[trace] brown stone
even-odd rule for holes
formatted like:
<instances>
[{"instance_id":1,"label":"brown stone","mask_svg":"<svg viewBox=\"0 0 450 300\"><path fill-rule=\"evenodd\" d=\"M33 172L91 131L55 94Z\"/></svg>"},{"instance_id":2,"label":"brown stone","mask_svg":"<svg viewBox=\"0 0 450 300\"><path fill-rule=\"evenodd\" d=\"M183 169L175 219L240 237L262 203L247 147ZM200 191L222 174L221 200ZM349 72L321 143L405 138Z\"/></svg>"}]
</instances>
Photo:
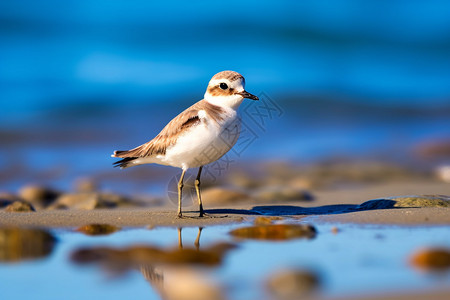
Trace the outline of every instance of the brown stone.
<instances>
[{"instance_id":1,"label":"brown stone","mask_svg":"<svg viewBox=\"0 0 450 300\"><path fill-rule=\"evenodd\" d=\"M76 231L84 233L84 234L93 236L98 235L108 235L120 230L120 228L112 225L106 224L90 224L88 225L82 226L76 229Z\"/></svg>"},{"instance_id":2,"label":"brown stone","mask_svg":"<svg viewBox=\"0 0 450 300\"><path fill-rule=\"evenodd\" d=\"M320 284L320 279L318 275L309 271L301 270L285 270L274 274L268 279L266 284L268 289L272 294L278 298L285 299L298 299L303 296L312 292L318 288Z\"/></svg>"},{"instance_id":3,"label":"brown stone","mask_svg":"<svg viewBox=\"0 0 450 300\"><path fill-rule=\"evenodd\" d=\"M422 270L429 271L441 271L450 269L450 249L444 248L431 248L427 249L423 249L416 252L411 256L410 261L412 266Z\"/></svg>"},{"instance_id":4,"label":"brown stone","mask_svg":"<svg viewBox=\"0 0 450 300\"><path fill-rule=\"evenodd\" d=\"M26 202L22 201L16 201L12 203L5 207L5 211L8 212L33 212L35 211L34 207L30 204Z\"/></svg>"},{"instance_id":5,"label":"brown stone","mask_svg":"<svg viewBox=\"0 0 450 300\"><path fill-rule=\"evenodd\" d=\"M230 232L231 235L237 238L251 239L274 240L286 240L298 238L315 238L317 230L313 226L306 224L275 224L273 225L261 225L257 226L243 227L235 229Z\"/></svg>"},{"instance_id":6,"label":"brown stone","mask_svg":"<svg viewBox=\"0 0 450 300\"><path fill-rule=\"evenodd\" d=\"M19 191L19 196L24 200L31 204L38 209L45 208L55 200L59 195L59 193L55 191L41 186L33 185L28 185L23 187Z\"/></svg>"}]
</instances>

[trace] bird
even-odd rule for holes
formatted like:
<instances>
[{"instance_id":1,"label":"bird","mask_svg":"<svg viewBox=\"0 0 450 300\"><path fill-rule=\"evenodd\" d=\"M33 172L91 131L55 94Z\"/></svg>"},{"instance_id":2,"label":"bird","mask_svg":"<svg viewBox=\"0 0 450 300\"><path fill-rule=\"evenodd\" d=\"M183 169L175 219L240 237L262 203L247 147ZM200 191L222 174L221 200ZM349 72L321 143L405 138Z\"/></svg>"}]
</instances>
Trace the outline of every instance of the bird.
<instances>
[{"instance_id":1,"label":"bird","mask_svg":"<svg viewBox=\"0 0 450 300\"><path fill-rule=\"evenodd\" d=\"M187 170L193 168L199 168L195 182L195 186L199 208L199 217L204 217L205 215L201 198L200 185L200 179L203 167L218 160L224 155L236 144L241 128L241 120L238 114L238 109L244 99L259 100L259 98L245 90L245 80L242 75L234 71L223 71L214 75L209 82L203 99L197 102L183 111L165 126L158 135L148 142L130 150L117 150L113 152L112 157L122 159L112 164L121 169L144 164L158 164L180 168L182 172L178 184L178 204L177 217L182 218L182 193L184 176Z\"/></svg>"}]
</instances>

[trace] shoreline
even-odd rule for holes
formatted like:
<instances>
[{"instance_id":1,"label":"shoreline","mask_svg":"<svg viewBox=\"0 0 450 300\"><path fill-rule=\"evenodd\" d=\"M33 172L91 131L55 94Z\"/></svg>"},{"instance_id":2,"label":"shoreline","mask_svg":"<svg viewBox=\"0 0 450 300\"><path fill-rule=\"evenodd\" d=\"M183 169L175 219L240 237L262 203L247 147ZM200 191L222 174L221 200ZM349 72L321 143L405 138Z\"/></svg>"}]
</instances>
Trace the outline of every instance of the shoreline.
<instances>
[{"instance_id":1,"label":"shoreline","mask_svg":"<svg viewBox=\"0 0 450 300\"><path fill-rule=\"evenodd\" d=\"M423 183L419 185L412 183L393 183L389 184L377 185L347 189L340 189L314 192L315 199L311 201L294 201L266 204L259 204L255 202L247 202L240 204L224 204L220 206L205 205L205 210L210 216L203 218L196 217L198 213L193 207L185 209L185 218L176 218L176 209L169 205L154 207L147 207L82 210L71 209L59 210L39 210L35 212L12 212L0 211L0 227L47 227L51 228L83 226L89 224L107 224L124 227L128 226L133 227L147 226L152 227L160 226L177 227L204 226L230 224L235 224L243 222L251 222L256 216L279 216L287 219L301 219L305 221L324 223L332 223L402 225L445 225L450 224L450 207L393 207L387 209L380 207L361 209L361 204L372 199L380 199L379 194L394 196L417 194L443 194L450 195L450 184L442 183Z\"/></svg>"}]
</instances>

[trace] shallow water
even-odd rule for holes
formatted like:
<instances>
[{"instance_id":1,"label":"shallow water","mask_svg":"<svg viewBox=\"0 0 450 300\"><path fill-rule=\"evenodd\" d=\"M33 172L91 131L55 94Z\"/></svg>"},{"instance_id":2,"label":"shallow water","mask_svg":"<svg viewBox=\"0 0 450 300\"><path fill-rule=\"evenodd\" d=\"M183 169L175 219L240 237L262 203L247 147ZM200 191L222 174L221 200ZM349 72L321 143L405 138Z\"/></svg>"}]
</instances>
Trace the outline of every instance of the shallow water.
<instances>
[{"instance_id":1,"label":"shallow water","mask_svg":"<svg viewBox=\"0 0 450 300\"><path fill-rule=\"evenodd\" d=\"M201 232L199 250L207 249L220 242L237 244L236 248L228 250L221 265L210 267L161 267L151 269L160 279L147 281L135 266L123 275L109 265L94 262L80 265L74 262L73 255L76 250L103 247L107 249L128 249L133 246L144 245L167 250L179 247L179 231L175 228L127 228L106 236L89 236L69 229L53 229L48 231L57 239L52 252L46 257L12 262L2 257L0 264L0 283L3 299L29 299L30 295L35 299L122 299L132 295L136 299L160 299L161 289L174 289L179 283L174 283L185 271L212 282L228 299L257 299L271 297L266 287L266 280L277 271L295 268L311 272L319 277L318 293L324 296L337 296L431 289L450 285L450 272L437 274L419 272L409 265L408 260L412 253L425 246L441 246L450 247L450 230L449 226L415 227L360 225L337 225L339 232L333 233L331 224L316 224L318 233L314 239L296 239L285 241L238 240L231 237L229 231L244 225L233 225L206 227ZM199 232L199 228L182 228L181 233L182 247L195 249L194 245ZM0 251L6 246L0 243Z\"/></svg>"}]
</instances>

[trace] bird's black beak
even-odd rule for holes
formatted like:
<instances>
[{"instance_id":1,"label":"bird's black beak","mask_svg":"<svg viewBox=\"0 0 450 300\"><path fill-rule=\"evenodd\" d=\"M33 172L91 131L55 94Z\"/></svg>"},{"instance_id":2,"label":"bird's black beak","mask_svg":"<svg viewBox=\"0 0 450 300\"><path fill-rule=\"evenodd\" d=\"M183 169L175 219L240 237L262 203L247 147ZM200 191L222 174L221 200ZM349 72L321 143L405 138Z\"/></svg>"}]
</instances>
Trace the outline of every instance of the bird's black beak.
<instances>
[{"instance_id":1,"label":"bird's black beak","mask_svg":"<svg viewBox=\"0 0 450 300\"><path fill-rule=\"evenodd\" d=\"M258 100L260 99L256 96L244 90L243 92L236 93L242 96L243 98L247 98L253 100Z\"/></svg>"}]
</instances>

